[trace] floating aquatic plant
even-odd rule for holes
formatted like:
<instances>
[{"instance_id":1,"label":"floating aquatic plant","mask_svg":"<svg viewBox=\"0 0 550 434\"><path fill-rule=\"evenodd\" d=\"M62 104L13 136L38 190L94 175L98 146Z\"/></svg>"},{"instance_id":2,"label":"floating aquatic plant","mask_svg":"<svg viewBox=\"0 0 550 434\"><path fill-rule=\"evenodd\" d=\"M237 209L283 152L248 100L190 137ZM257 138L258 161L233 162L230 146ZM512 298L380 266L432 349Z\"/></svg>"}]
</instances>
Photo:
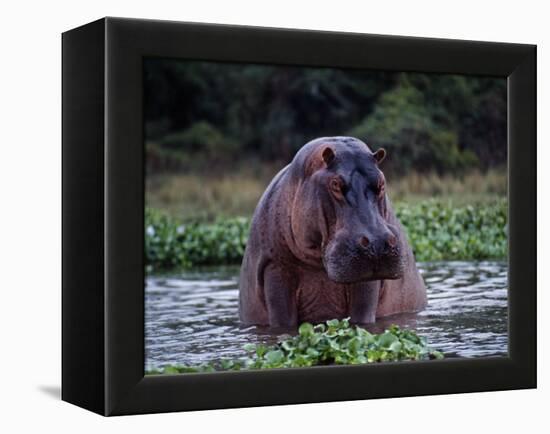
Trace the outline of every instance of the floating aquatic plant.
<instances>
[{"instance_id":1,"label":"floating aquatic plant","mask_svg":"<svg viewBox=\"0 0 550 434\"><path fill-rule=\"evenodd\" d=\"M160 370L151 370L146 374L171 374L195 372L208 372L232 370L302 367L329 365L361 364L394 361L440 359L444 357L442 353L429 347L425 338L411 330L392 325L381 334L372 334L362 327L350 325L349 319L340 320L334 319L321 324L315 325L304 323L300 325L297 335L284 338L278 343L272 346L257 344L246 344L243 348L249 356L236 360L222 360L196 366L174 365L166 366Z\"/></svg>"},{"instance_id":2,"label":"floating aquatic plant","mask_svg":"<svg viewBox=\"0 0 550 434\"><path fill-rule=\"evenodd\" d=\"M430 200L412 204L398 203L395 207L396 214L406 231L417 261L503 259L507 254L507 201L503 199L490 203L455 207L450 202ZM155 209L147 208L145 216L145 247L148 272L207 265L240 264L248 238L250 219L246 218L223 219L213 223L195 222L185 224Z\"/></svg>"}]
</instances>

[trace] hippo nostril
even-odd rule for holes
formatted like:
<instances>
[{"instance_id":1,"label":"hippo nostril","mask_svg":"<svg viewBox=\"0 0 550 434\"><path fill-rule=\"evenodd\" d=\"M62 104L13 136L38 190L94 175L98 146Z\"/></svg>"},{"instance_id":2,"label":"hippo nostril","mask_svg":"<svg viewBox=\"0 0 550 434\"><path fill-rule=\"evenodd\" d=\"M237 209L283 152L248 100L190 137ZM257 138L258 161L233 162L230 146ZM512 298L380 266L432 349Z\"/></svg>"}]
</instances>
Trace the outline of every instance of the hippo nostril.
<instances>
[{"instance_id":1,"label":"hippo nostril","mask_svg":"<svg viewBox=\"0 0 550 434\"><path fill-rule=\"evenodd\" d=\"M386 243L389 247L395 247L397 243L397 239L395 235L391 234L387 236Z\"/></svg>"},{"instance_id":2,"label":"hippo nostril","mask_svg":"<svg viewBox=\"0 0 550 434\"><path fill-rule=\"evenodd\" d=\"M360 245L365 248L368 247L369 243L369 239L365 236L362 236L359 240Z\"/></svg>"}]
</instances>

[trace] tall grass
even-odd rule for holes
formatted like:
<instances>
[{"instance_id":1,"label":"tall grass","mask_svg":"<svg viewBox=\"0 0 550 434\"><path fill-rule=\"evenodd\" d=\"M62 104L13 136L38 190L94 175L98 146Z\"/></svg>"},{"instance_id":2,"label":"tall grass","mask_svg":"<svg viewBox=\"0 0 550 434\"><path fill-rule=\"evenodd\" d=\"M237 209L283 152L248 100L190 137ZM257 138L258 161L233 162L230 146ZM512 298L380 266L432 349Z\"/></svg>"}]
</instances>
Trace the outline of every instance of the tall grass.
<instances>
[{"instance_id":1,"label":"tall grass","mask_svg":"<svg viewBox=\"0 0 550 434\"><path fill-rule=\"evenodd\" d=\"M500 169L492 169L484 173L474 170L462 175L439 175L435 173L424 173L412 172L404 177L389 180L387 189L393 201L411 201L418 198L442 198L447 199L458 205L481 202L499 197L506 197L507 191L507 174L504 168Z\"/></svg>"},{"instance_id":2,"label":"tall grass","mask_svg":"<svg viewBox=\"0 0 550 434\"><path fill-rule=\"evenodd\" d=\"M232 171L219 171L215 169L204 175L192 174L171 174L148 176L146 182L146 202L148 207L161 209L170 215L184 221L214 221L219 218L242 216L251 216L262 193L281 166L277 165L251 165L241 165ZM431 198L449 200L457 206L487 202L506 195L507 185L506 173L504 169L499 170L493 169L484 174L476 170L460 176L443 176L433 173L423 173L413 172L404 177L388 179L387 189L393 202L415 202Z\"/></svg>"},{"instance_id":3,"label":"tall grass","mask_svg":"<svg viewBox=\"0 0 550 434\"><path fill-rule=\"evenodd\" d=\"M257 164L251 160L249 164L241 163L231 170L213 167L210 172L206 171L200 174L194 173L152 175L146 177L146 206L161 209L170 215L186 221L213 221L219 218L225 218L241 216L251 216L263 192L271 180L282 166L276 165Z\"/></svg>"}]
</instances>

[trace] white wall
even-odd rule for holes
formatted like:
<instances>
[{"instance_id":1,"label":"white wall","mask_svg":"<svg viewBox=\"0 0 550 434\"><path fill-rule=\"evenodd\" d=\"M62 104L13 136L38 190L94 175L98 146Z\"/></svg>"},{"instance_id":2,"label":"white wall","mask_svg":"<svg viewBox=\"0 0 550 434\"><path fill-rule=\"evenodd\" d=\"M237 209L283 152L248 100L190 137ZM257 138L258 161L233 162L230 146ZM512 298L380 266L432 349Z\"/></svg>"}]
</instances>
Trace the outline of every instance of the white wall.
<instances>
[{"instance_id":1,"label":"white wall","mask_svg":"<svg viewBox=\"0 0 550 434\"><path fill-rule=\"evenodd\" d=\"M542 338L548 338L547 293L549 280L541 266L549 261L548 249L539 248L540 289L539 294L539 390L382 400L158 415L104 419L53 398L58 392L60 381L60 166L61 32L105 15L372 33L531 43L539 44L539 144L549 141L548 119L549 61L545 48L549 41L544 2L527 0L520 2L465 0L459 2L427 1L355 1L341 0L328 2L270 1L175 1L155 0L150 2L101 0L83 2L50 0L39 2L1 2L0 51L0 150L0 292L0 396L1 402L0 431L8 433L40 429L62 432L116 432L122 429L134 432L279 432L423 432L526 432L538 426L548 426L548 378L548 346L542 346ZM550 170L541 164L550 164L548 146L539 146L539 222L548 222L549 206L543 195L550 186ZM539 225L539 246L550 245L549 228Z\"/></svg>"}]
</instances>

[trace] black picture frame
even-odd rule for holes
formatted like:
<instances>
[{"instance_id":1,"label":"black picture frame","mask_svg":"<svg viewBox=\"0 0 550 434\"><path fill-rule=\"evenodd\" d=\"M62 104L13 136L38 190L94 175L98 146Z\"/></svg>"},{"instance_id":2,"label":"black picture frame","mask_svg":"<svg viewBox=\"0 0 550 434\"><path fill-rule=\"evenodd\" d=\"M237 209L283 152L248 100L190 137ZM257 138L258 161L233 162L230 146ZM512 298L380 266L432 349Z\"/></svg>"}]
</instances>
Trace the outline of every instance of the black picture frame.
<instances>
[{"instance_id":1,"label":"black picture frame","mask_svg":"<svg viewBox=\"0 0 550 434\"><path fill-rule=\"evenodd\" d=\"M62 399L103 415L115 415L421 395L536 388L536 46L529 45L295 30L113 18L105 18L62 34L63 199L62 268ZM143 61L143 56L202 60L462 74L508 78L509 261L509 357L388 363L358 366L337 366L178 375L144 376L144 218Z\"/></svg>"}]
</instances>

